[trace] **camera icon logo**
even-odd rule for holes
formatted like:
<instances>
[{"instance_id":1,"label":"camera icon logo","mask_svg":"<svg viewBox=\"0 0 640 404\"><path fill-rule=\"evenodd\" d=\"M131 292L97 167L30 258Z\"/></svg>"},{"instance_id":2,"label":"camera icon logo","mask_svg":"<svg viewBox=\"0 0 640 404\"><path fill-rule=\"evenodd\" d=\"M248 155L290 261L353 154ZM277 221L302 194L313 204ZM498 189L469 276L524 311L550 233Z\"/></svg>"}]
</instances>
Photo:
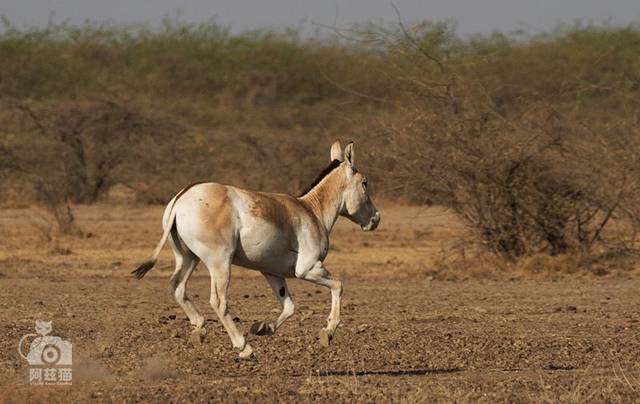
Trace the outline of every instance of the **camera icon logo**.
<instances>
[{"instance_id":1,"label":"camera icon logo","mask_svg":"<svg viewBox=\"0 0 640 404\"><path fill-rule=\"evenodd\" d=\"M68 341L62 339L61 337L48 335L52 330L52 321L46 321L36 320L36 334L28 334L23 336L20 340L18 348L19 354L32 366L44 366L48 367L67 366L72 366L72 344ZM25 354L22 349L26 339L34 337L29 346L29 351Z\"/></svg>"}]
</instances>

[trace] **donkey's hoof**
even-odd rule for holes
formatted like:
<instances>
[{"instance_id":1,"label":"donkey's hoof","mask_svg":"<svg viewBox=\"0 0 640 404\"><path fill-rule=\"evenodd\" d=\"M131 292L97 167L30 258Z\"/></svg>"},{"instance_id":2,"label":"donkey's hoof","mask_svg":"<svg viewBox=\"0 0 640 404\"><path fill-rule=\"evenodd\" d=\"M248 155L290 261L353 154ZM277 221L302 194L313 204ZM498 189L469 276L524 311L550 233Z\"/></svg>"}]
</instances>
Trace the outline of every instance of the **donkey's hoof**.
<instances>
[{"instance_id":1,"label":"donkey's hoof","mask_svg":"<svg viewBox=\"0 0 640 404\"><path fill-rule=\"evenodd\" d=\"M206 332L204 328L196 328L191 332L190 339L191 344L195 347L201 347L203 344L204 339Z\"/></svg>"},{"instance_id":2,"label":"donkey's hoof","mask_svg":"<svg viewBox=\"0 0 640 404\"><path fill-rule=\"evenodd\" d=\"M200 329L204 326L205 320L204 316L200 315L198 315L191 319L190 320L191 325L195 326L196 329Z\"/></svg>"},{"instance_id":3,"label":"donkey's hoof","mask_svg":"<svg viewBox=\"0 0 640 404\"><path fill-rule=\"evenodd\" d=\"M244 360L249 360L253 358L254 357L253 350L249 344L246 344L244 348L239 354L239 359Z\"/></svg>"},{"instance_id":4,"label":"donkey's hoof","mask_svg":"<svg viewBox=\"0 0 640 404\"><path fill-rule=\"evenodd\" d=\"M266 323L262 321L256 321L258 322L254 322L250 329L250 333L255 335L264 336L269 336L274 334L274 328L273 324L269 323Z\"/></svg>"},{"instance_id":5,"label":"donkey's hoof","mask_svg":"<svg viewBox=\"0 0 640 404\"><path fill-rule=\"evenodd\" d=\"M328 331L330 330L325 329L321 329L319 333L319 342L322 347L327 348L329 347L333 338L333 334Z\"/></svg>"}]
</instances>

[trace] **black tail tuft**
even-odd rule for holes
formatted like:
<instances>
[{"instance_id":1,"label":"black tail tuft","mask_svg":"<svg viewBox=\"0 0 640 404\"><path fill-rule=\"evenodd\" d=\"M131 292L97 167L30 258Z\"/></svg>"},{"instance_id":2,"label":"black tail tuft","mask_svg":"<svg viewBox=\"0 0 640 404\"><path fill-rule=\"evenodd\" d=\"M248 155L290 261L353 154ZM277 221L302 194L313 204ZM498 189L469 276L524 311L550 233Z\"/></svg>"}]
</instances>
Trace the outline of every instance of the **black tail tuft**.
<instances>
[{"instance_id":1,"label":"black tail tuft","mask_svg":"<svg viewBox=\"0 0 640 404\"><path fill-rule=\"evenodd\" d=\"M142 279L145 275L146 273L152 269L156 262L157 261L153 259L149 259L141 264L137 269L131 272L131 274L133 274L136 279Z\"/></svg>"}]
</instances>

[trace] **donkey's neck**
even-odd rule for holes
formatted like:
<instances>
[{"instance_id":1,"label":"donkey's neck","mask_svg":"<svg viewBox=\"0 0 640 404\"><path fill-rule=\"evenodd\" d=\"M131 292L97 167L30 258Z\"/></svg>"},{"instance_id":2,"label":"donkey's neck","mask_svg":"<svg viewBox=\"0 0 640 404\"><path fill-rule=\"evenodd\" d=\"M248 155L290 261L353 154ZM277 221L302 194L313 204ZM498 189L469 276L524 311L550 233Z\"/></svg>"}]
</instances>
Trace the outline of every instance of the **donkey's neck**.
<instances>
[{"instance_id":1,"label":"donkey's neck","mask_svg":"<svg viewBox=\"0 0 640 404\"><path fill-rule=\"evenodd\" d=\"M309 206L315 215L324 226L327 233L331 232L334 225L338 218L343 206L344 180L344 175L342 169L336 169L328 175L313 188L303 196L300 199Z\"/></svg>"}]
</instances>

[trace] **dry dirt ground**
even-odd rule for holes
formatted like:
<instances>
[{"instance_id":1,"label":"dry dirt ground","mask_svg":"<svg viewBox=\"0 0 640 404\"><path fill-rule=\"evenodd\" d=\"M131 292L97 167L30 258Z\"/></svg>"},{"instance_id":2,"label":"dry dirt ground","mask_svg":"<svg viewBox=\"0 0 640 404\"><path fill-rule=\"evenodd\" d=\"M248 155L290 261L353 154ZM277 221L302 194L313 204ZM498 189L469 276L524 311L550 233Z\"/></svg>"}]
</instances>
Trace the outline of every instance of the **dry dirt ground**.
<instances>
[{"instance_id":1,"label":"dry dirt ground","mask_svg":"<svg viewBox=\"0 0 640 404\"><path fill-rule=\"evenodd\" d=\"M257 356L251 361L239 361L208 302L209 280L201 266L189 283L189 292L207 317L204 345L194 347L189 340L190 325L166 288L173 263L169 248L165 248L157 268L139 282L128 274L150 252L160 236L161 207L117 207L102 205L75 208L85 238L49 238L49 229L40 215L29 209L2 210L0 222L0 402L98 401L103 402L154 401L188 402L223 401L271 401L566 402L640 402L640 281L637 276L505 276L442 276L434 268L464 233L464 229L443 209L382 206L383 220L379 231L365 234L346 221L338 223L327 267L344 282L343 321L333 345L328 350L318 345L317 334L329 310L329 291L298 281L289 281L298 312L272 337L248 336ZM21 336L33 332L36 319L53 320L53 333L73 343L73 382L71 386L29 386L29 367L16 351ZM258 274L235 267L232 277L230 307L241 329L247 331L254 320L275 319L279 307L266 282Z\"/></svg>"}]
</instances>

